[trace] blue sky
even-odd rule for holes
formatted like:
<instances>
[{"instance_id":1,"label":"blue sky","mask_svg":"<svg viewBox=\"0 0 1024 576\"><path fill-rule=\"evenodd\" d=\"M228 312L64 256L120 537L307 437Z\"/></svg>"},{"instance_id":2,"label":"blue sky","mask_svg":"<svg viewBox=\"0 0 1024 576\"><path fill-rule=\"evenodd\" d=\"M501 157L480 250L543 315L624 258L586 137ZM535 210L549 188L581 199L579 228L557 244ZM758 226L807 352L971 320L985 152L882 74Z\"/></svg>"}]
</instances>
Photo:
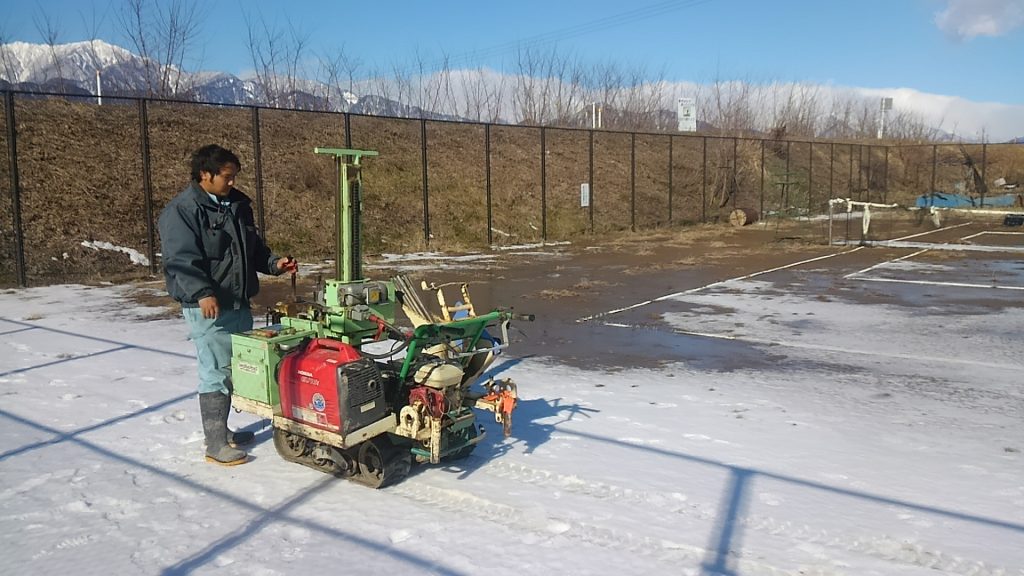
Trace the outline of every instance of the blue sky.
<instances>
[{"instance_id":1,"label":"blue sky","mask_svg":"<svg viewBox=\"0 0 1024 576\"><path fill-rule=\"evenodd\" d=\"M192 56L204 68L240 73L252 67L247 48L244 12L284 26L287 21L307 36L311 53L335 54L340 47L362 60L366 72L395 63L408 64L419 55L425 62L435 62L446 56L471 66L509 67L514 64L515 43L524 42L546 47L555 46L560 53L574 54L586 62L615 61L629 68L641 66L654 73L664 71L667 80L704 82L719 79L814 82L871 88L907 87L926 92L1011 104L1024 102L1024 0L1001 1L975 0L951 3L964 7L951 20L961 22L991 14L1008 28L999 35L959 36L942 29L936 20L952 4L944 0L642 0L635 3L603 0L578 1L522 0L507 2L398 0L358 3L293 0L288 1L207 2ZM41 42L33 20L42 11L58 24L62 42L89 39L85 20L106 15L100 37L127 46L114 16L122 1L53 0L37 2L9 2L0 12L6 39ZM1014 26L999 8L1015 4L1022 17Z\"/></svg>"},{"instance_id":2,"label":"blue sky","mask_svg":"<svg viewBox=\"0 0 1024 576\"><path fill-rule=\"evenodd\" d=\"M459 65L514 71L516 43L546 48L555 47L559 54L572 54L586 63L615 62L628 70L644 69L669 81L704 83L719 80L799 82L880 90L902 88L980 103L1024 105L1024 0L638 0L634 2L591 0L484 2L477 0L402 0L356 3L346 2L253 0L244 2L206 2L202 8L200 34L189 53L193 67L241 74L253 68L248 51L246 16L283 28L289 23L307 38L309 57L337 54L340 47L363 63L356 75L415 62L437 63L446 55ZM102 16L99 38L130 48L115 18L124 0L9 2L0 11L0 28L6 40L42 41L34 22L43 11L57 24L61 42L89 39L85 22Z\"/></svg>"}]
</instances>

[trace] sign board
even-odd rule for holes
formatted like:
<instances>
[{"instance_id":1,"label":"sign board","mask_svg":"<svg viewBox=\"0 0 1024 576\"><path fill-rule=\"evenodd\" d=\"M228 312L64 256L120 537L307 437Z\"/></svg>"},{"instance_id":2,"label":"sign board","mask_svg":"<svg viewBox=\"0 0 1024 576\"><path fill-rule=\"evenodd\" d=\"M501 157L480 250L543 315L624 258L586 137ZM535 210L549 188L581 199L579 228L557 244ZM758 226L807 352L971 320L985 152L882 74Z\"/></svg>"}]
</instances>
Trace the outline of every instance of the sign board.
<instances>
[{"instance_id":1,"label":"sign board","mask_svg":"<svg viewBox=\"0 0 1024 576\"><path fill-rule=\"evenodd\" d=\"M589 183L582 183L580 187L580 203L581 207L588 207L590 204L590 190Z\"/></svg>"},{"instance_id":2,"label":"sign board","mask_svg":"<svg viewBox=\"0 0 1024 576\"><path fill-rule=\"evenodd\" d=\"M892 110L893 104L893 99L890 97L882 97L881 100L881 111L887 111Z\"/></svg>"},{"instance_id":3,"label":"sign board","mask_svg":"<svg viewBox=\"0 0 1024 576\"><path fill-rule=\"evenodd\" d=\"M696 107L696 103L695 98L678 98L677 106L678 131L685 132L697 132Z\"/></svg>"}]
</instances>

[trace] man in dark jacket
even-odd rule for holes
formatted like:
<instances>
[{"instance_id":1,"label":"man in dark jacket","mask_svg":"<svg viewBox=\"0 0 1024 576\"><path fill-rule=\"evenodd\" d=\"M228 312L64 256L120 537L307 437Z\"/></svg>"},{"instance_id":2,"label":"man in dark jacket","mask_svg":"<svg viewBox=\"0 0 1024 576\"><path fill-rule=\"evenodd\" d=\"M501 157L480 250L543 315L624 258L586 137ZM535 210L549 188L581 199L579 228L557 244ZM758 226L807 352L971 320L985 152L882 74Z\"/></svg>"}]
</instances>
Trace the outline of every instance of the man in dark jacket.
<instances>
[{"instance_id":1,"label":"man in dark jacket","mask_svg":"<svg viewBox=\"0 0 1024 576\"><path fill-rule=\"evenodd\" d=\"M231 334L252 329L253 323L249 300L260 290L256 272L275 275L297 271L297 261L273 254L256 230L250 199L232 185L242 165L235 154L217 145L207 145L195 151L191 159L191 183L166 205L159 218L163 265L168 293L182 305L183 315L189 328L189 336L196 346L199 371L199 403L206 443L206 460L219 464L232 465L244 463L248 455L236 446L253 441L253 432L232 432L226 427L231 401Z\"/></svg>"}]
</instances>

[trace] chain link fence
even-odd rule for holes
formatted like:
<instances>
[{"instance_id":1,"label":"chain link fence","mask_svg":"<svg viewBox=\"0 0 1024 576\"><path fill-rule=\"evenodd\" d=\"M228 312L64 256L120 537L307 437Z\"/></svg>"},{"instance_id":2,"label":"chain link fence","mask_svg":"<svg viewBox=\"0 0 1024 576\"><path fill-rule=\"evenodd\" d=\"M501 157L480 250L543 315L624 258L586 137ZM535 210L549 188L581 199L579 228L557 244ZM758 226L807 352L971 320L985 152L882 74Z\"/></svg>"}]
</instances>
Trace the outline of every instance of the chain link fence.
<instances>
[{"instance_id":1,"label":"chain link fence","mask_svg":"<svg viewBox=\"0 0 1024 576\"><path fill-rule=\"evenodd\" d=\"M0 286L35 285L74 281L115 281L152 275L159 272L159 239L154 222L167 202L188 183L190 152L207 143L218 143L235 151L244 166L236 185L254 199L258 224L274 250L310 260L330 258L334 251L336 179L331 159L313 154L314 147L344 147L379 151L380 156L368 159L364 170L363 235L365 253L399 253L425 249L474 250L495 246L566 240L698 223L728 223L738 209L747 215L744 223L775 227L778 237L825 243L837 234L826 218L833 197L913 207L918 197L936 192L994 198L1024 179L1024 146L987 144L890 145L627 132L455 122L126 98L104 98L102 107L92 98L5 91L0 148L8 152L0 166ZM924 227L929 221L910 215L907 220ZM590 188L586 203L580 189L585 183Z\"/></svg>"}]
</instances>

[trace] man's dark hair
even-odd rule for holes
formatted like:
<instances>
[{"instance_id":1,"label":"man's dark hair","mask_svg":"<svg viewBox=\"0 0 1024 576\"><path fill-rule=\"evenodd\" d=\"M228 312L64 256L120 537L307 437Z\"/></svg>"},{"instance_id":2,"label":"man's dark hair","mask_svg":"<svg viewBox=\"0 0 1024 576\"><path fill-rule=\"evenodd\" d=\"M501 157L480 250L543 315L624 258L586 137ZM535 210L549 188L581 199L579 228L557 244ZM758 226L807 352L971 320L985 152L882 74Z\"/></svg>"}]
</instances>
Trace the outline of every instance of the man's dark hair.
<instances>
[{"instance_id":1,"label":"man's dark hair","mask_svg":"<svg viewBox=\"0 0 1024 576\"><path fill-rule=\"evenodd\" d=\"M193 181L197 182L201 181L201 172L207 172L213 175L219 174L224 165L231 163L241 169L241 164L237 156L229 150L215 144L209 144L194 151L191 157L191 176Z\"/></svg>"}]
</instances>

